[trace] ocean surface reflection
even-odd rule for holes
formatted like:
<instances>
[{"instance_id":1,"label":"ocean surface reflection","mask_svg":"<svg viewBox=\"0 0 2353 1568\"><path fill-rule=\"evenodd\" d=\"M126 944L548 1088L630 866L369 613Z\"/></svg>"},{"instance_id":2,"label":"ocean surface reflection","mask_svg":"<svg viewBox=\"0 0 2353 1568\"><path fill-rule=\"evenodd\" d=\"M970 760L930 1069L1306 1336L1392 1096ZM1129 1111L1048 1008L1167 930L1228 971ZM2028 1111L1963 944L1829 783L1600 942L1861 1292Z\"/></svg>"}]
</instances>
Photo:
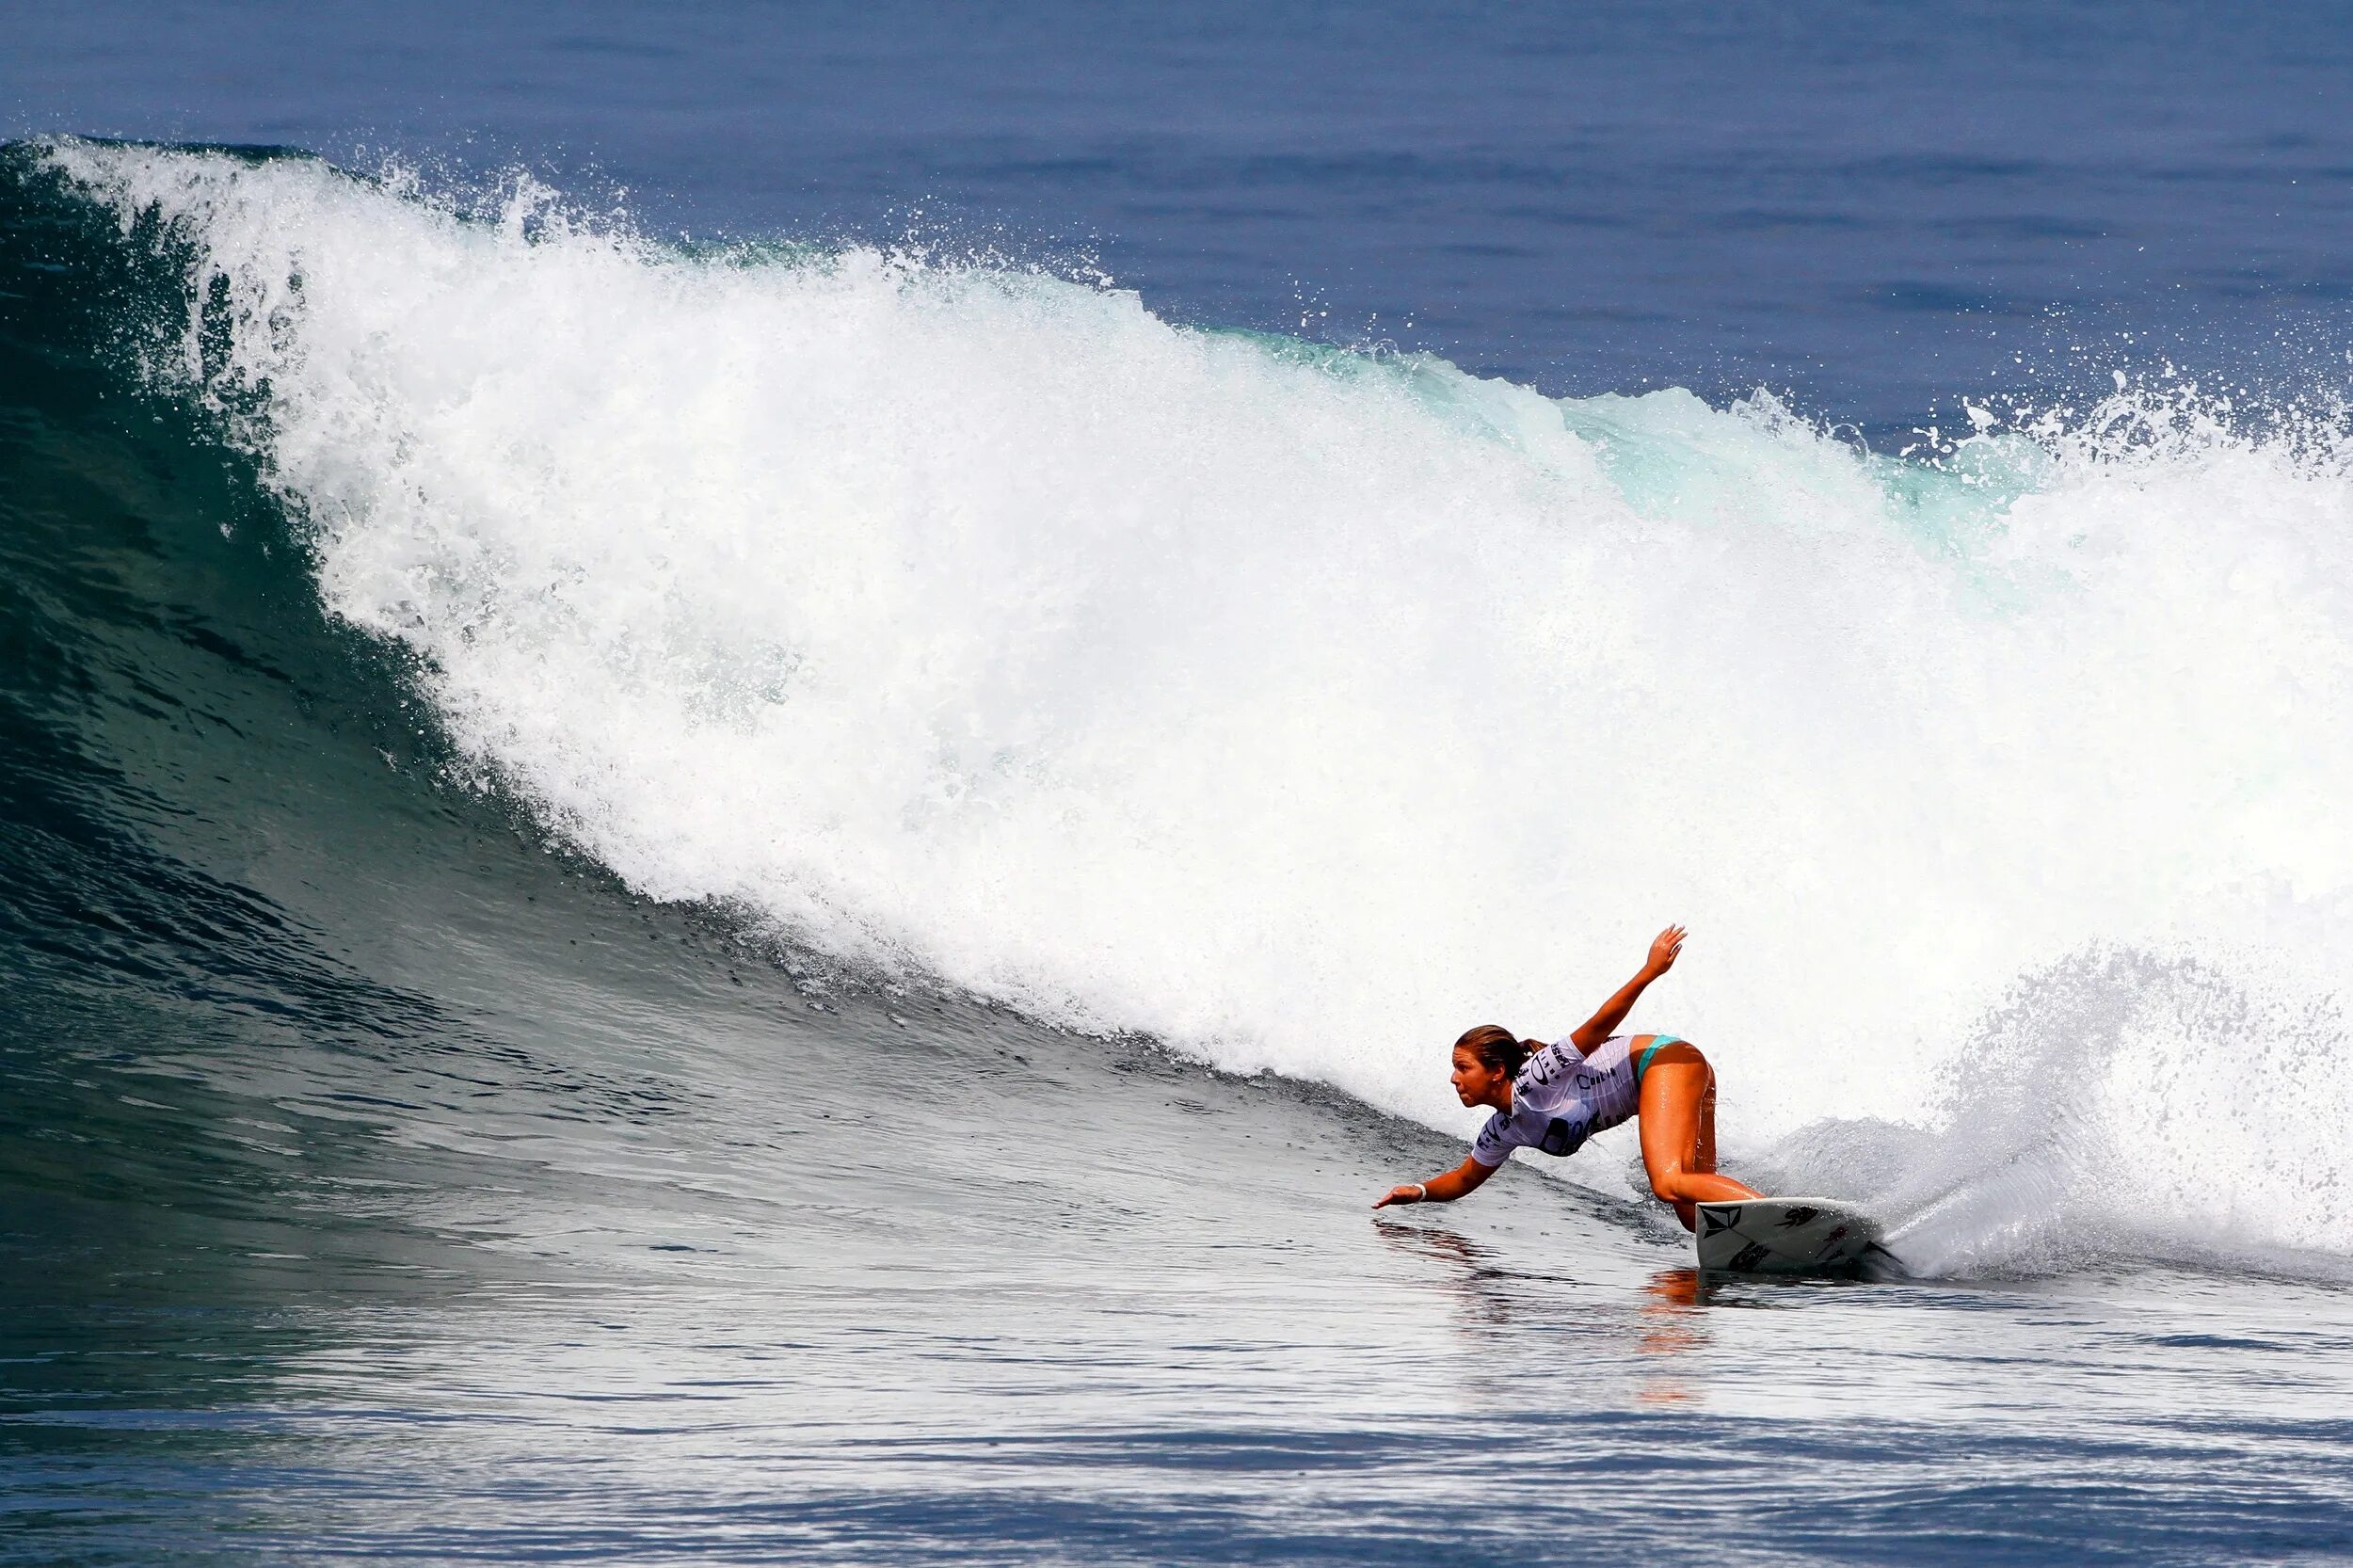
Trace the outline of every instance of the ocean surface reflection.
<instances>
[{"instance_id":1,"label":"ocean surface reflection","mask_svg":"<svg viewBox=\"0 0 2353 1568\"><path fill-rule=\"evenodd\" d=\"M479 1270L245 1256L277 1304L192 1304L159 1279L88 1329L11 1316L7 1432L14 1458L12 1560L39 1560L72 1530L84 1560L196 1560L232 1541L245 1561L364 1558L1025 1562L1585 1560L1655 1551L1663 1521L1716 1560L2184 1560L2342 1546L2353 1487L2353 1296L2324 1285L2175 1272L2009 1283L1786 1283L1704 1278L1681 1264L1681 1240L1620 1203L1514 1170L1470 1206L1376 1217L1363 1207L1389 1169L1444 1154L1445 1141L1289 1084L1211 1077L996 1020L1033 1066L1001 1105L973 1074L981 1136L960 1141L952 1206L935 1178L846 1167L761 1130L762 1098L709 1099L694 1139L580 1124L513 1160L475 1150L466 1214ZM1188 1124L1186 1170L1116 1161L1123 1121L1176 1114ZM1086 1107L1109 1125L1060 1172L1023 1166L1040 1125ZM721 1041L693 1075L757 1071ZM826 1038L859 1038L855 1002L825 1016Z\"/></svg>"}]
</instances>

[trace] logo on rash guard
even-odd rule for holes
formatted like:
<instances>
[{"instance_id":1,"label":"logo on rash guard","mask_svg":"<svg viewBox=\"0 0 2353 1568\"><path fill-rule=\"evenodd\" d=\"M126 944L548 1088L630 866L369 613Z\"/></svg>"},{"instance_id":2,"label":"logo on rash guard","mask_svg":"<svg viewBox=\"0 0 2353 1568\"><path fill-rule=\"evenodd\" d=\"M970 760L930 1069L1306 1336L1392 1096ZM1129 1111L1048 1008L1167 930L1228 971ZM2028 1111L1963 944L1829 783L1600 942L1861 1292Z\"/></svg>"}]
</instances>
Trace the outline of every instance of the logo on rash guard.
<instances>
[{"instance_id":1,"label":"logo on rash guard","mask_svg":"<svg viewBox=\"0 0 2353 1568\"><path fill-rule=\"evenodd\" d=\"M1562 1118L1553 1118L1536 1145L1541 1151L1553 1156L1566 1156L1584 1141L1585 1126L1580 1122L1574 1123Z\"/></svg>"},{"instance_id":2,"label":"logo on rash guard","mask_svg":"<svg viewBox=\"0 0 2353 1568\"><path fill-rule=\"evenodd\" d=\"M1561 1059L1556 1048L1546 1048L1545 1051L1530 1057L1521 1076L1538 1087L1547 1087L1557 1079L1565 1078L1579 1097L1588 1097L1607 1080L1608 1073L1593 1068L1579 1058L1574 1065Z\"/></svg>"}]
</instances>

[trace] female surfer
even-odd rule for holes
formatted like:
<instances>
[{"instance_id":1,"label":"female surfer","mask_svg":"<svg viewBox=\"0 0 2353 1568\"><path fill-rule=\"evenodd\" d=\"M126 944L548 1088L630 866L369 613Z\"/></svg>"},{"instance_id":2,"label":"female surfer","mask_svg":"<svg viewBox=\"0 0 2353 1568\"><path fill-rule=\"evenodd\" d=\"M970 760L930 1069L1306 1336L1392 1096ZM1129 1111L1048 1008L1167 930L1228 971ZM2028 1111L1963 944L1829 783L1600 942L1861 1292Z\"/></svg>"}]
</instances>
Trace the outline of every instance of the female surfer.
<instances>
[{"instance_id":1,"label":"female surfer","mask_svg":"<svg viewBox=\"0 0 2353 1568\"><path fill-rule=\"evenodd\" d=\"M1571 1035L1549 1046L1516 1038L1498 1025L1475 1027L1455 1042L1451 1080L1462 1104L1493 1109L1463 1164L1427 1181L1396 1186L1372 1207L1458 1199L1477 1189L1521 1145L1565 1157L1594 1134L1638 1115L1641 1151L1654 1194L1673 1206L1686 1230L1693 1228L1693 1203L1756 1198L1762 1194L1715 1172L1714 1074L1697 1048L1673 1034L1612 1035L1646 987L1673 967L1687 933L1672 925L1654 941L1642 969Z\"/></svg>"}]
</instances>

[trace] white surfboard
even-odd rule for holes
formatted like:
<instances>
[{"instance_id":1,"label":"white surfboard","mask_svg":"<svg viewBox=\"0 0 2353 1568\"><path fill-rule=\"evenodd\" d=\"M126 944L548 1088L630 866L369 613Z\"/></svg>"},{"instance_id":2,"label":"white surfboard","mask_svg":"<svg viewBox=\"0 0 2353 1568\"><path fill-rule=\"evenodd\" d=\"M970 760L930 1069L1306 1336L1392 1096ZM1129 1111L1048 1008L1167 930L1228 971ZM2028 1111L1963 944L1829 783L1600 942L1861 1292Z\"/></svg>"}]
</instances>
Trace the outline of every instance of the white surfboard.
<instances>
[{"instance_id":1,"label":"white surfboard","mask_svg":"<svg viewBox=\"0 0 2353 1568\"><path fill-rule=\"evenodd\" d=\"M1770 1274L1833 1274L1856 1272L1866 1256L1879 1248L1881 1230L1878 1224L1850 1206L1830 1199L1791 1197L1696 1204L1694 1240L1702 1270Z\"/></svg>"}]
</instances>

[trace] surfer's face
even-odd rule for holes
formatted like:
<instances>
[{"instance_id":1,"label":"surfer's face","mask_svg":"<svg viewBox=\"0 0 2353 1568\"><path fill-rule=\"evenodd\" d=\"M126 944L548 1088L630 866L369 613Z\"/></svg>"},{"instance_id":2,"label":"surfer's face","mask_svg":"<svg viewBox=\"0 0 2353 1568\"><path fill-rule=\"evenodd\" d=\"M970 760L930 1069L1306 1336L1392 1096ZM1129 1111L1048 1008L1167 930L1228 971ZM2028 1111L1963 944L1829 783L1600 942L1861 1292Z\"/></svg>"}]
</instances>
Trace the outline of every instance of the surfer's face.
<instances>
[{"instance_id":1,"label":"surfer's face","mask_svg":"<svg viewBox=\"0 0 2353 1568\"><path fill-rule=\"evenodd\" d=\"M1487 1067L1468 1048L1458 1048L1453 1051L1451 1080L1461 1101L1466 1107L1489 1102L1498 1080L1506 1076L1499 1069Z\"/></svg>"}]
</instances>

